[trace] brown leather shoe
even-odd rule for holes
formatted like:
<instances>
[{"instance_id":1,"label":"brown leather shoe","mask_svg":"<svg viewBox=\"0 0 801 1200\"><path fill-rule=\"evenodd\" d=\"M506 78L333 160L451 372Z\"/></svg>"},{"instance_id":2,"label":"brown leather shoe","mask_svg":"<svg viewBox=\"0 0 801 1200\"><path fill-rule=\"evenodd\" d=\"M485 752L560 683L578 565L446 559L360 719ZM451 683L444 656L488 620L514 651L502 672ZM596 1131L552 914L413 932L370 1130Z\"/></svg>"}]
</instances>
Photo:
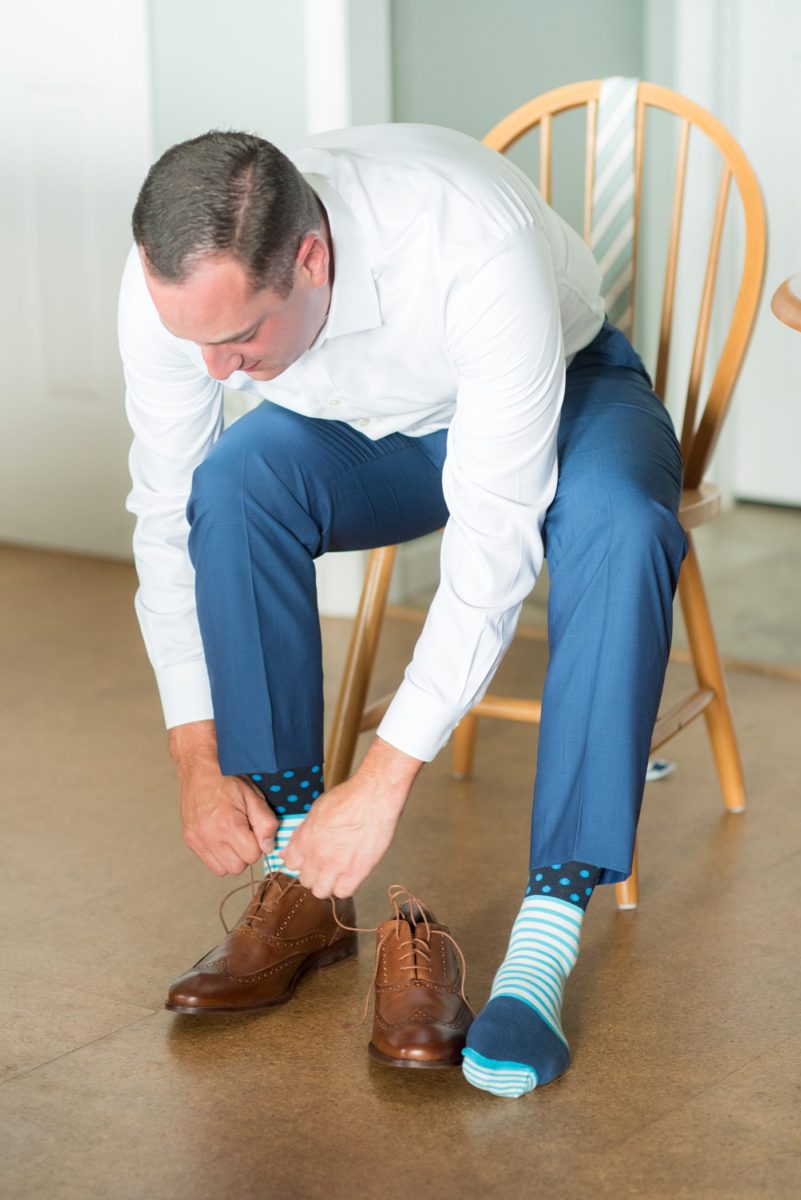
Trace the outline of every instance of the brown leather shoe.
<instances>
[{"instance_id":1,"label":"brown leather shoe","mask_svg":"<svg viewBox=\"0 0 801 1200\"><path fill-rule=\"evenodd\" d=\"M294 877L282 872L273 872L255 886L254 894L241 919L222 942L171 984L165 1006L170 1011L189 1014L254 1011L289 1001L302 974L327 966L357 954L357 933L341 930L334 915L347 926L356 924L353 899L320 900Z\"/></svg>"},{"instance_id":2,"label":"brown leather shoe","mask_svg":"<svg viewBox=\"0 0 801 1200\"><path fill-rule=\"evenodd\" d=\"M372 1058L386 1065L399 1067L442 1068L460 1066L467 1031L475 1015L464 992L464 957L448 928L437 921L433 913L400 885L393 885L389 890L396 916L378 925L377 932L373 1034L367 1049ZM408 898L399 903L401 895Z\"/></svg>"}]
</instances>

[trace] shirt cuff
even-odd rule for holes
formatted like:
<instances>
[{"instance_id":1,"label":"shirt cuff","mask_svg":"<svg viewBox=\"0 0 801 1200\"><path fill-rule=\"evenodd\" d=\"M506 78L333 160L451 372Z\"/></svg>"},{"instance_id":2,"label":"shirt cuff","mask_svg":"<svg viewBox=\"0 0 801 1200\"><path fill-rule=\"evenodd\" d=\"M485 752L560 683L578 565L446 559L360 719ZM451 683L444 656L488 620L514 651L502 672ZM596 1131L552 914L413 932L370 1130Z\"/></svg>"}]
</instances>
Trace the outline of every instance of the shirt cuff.
<instances>
[{"instance_id":1,"label":"shirt cuff","mask_svg":"<svg viewBox=\"0 0 801 1200\"><path fill-rule=\"evenodd\" d=\"M464 714L425 692L405 677L401 683L392 701L376 731L376 735L403 752L423 761L431 761L447 742L455 726Z\"/></svg>"},{"instance_id":2,"label":"shirt cuff","mask_svg":"<svg viewBox=\"0 0 801 1200\"><path fill-rule=\"evenodd\" d=\"M214 718L208 675L204 659L197 659L158 670L157 681L166 727L170 728L177 725Z\"/></svg>"}]
</instances>

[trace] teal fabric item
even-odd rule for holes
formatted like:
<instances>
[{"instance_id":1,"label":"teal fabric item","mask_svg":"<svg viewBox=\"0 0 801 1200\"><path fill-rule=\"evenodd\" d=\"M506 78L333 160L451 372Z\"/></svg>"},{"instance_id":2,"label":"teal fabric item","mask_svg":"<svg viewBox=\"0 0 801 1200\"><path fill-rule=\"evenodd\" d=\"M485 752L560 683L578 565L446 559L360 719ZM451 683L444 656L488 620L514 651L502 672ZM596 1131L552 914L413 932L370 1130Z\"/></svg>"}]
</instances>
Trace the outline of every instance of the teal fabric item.
<instances>
[{"instance_id":1,"label":"teal fabric item","mask_svg":"<svg viewBox=\"0 0 801 1200\"><path fill-rule=\"evenodd\" d=\"M324 789L323 764L319 762L300 767L286 768L277 772L260 772L250 773L249 777L263 794L269 806L280 820L276 833L274 850L264 857L264 872L281 871L294 877L298 877L299 872L290 870L283 861L283 852L292 836Z\"/></svg>"},{"instance_id":2,"label":"teal fabric item","mask_svg":"<svg viewBox=\"0 0 801 1200\"><path fill-rule=\"evenodd\" d=\"M600 876L600 869L592 864L577 862L546 864L530 871L526 895L542 894L568 901L585 910Z\"/></svg>"},{"instance_id":3,"label":"teal fabric item","mask_svg":"<svg viewBox=\"0 0 801 1200\"><path fill-rule=\"evenodd\" d=\"M572 902L542 894L526 896L511 932L507 953L495 976L489 1000L468 1031L462 1066L464 1076L471 1085L500 1096L518 1097L553 1080L567 1069L570 1059L568 1044L560 1021L565 983L577 960L584 909Z\"/></svg>"}]
</instances>

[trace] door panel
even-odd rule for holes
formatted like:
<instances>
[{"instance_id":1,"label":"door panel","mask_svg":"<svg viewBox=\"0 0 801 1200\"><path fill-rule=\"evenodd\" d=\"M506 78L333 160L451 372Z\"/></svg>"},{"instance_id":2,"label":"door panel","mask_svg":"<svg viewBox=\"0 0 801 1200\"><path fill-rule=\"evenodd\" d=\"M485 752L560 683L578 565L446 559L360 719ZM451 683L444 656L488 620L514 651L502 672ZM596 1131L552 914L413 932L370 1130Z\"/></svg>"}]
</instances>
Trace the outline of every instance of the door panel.
<instances>
[{"instance_id":1,"label":"door panel","mask_svg":"<svg viewBox=\"0 0 801 1200\"><path fill-rule=\"evenodd\" d=\"M4 11L4 39L7 49L0 87L0 143L3 185L0 189L0 255L3 265L0 323L4 378L0 451L0 538L24 543L129 557L132 519L124 510L130 432L124 416L122 374L116 344L116 304L120 273L130 242L130 210L151 158L146 0L83 0L64 5L56 0L31 0Z\"/></svg>"}]
</instances>

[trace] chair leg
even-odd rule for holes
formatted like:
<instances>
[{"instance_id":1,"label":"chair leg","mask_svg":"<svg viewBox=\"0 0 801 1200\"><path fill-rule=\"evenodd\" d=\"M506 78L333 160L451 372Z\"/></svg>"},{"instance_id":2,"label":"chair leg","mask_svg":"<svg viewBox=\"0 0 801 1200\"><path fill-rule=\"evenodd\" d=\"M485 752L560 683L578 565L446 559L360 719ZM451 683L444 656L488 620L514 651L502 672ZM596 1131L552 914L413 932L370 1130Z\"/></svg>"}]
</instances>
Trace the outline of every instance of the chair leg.
<instances>
[{"instance_id":1,"label":"chair leg","mask_svg":"<svg viewBox=\"0 0 801 1200\"><path fill-rule=\"evenodd\" d=\"M452 776L456 779L466 779L472 776L478 722L478 718L473 711L466 713L455 728L452 735L453 757Z\"/></svg>"},{"instance_id":2,"label":"chair leg","mask_svg":"<svg viewBox=\"0 0 801 1200\"><path fill-rule=\"evenodd\" d=\"M699 686L713 690L716 697L704 712L725 806L730 812L742 812L747 805L742 766L725 679L716 643L710 614L692 536L688 533L690 550L682 565L678 588L694 666Z\"/></svg>"},{"instance_id":3,"label":"chair leg","mask_svg":"<svg viewBox=\"0 0 801 1200\"><path fill-rule=\"evenodd\" d=\"M623 910L635 909L638 904L638 848L635 841L631 875L624 881L615 884L615 896L618 909Z\"/></svg>"},{"instance_id":4,"label":"chair leg","mask_svg":"<svg viewBox=\"0 0 801 1200\"><path fill-rule=\"evenodd\" d=\"M354 623L347 657L342 677L325 760L325 780L327 787L332 788L349 777L364 712L367 693L371 681L393 568L396 550L395 545L374 549L370 552L358 609Z\"/></svg>"}]
</instances>

